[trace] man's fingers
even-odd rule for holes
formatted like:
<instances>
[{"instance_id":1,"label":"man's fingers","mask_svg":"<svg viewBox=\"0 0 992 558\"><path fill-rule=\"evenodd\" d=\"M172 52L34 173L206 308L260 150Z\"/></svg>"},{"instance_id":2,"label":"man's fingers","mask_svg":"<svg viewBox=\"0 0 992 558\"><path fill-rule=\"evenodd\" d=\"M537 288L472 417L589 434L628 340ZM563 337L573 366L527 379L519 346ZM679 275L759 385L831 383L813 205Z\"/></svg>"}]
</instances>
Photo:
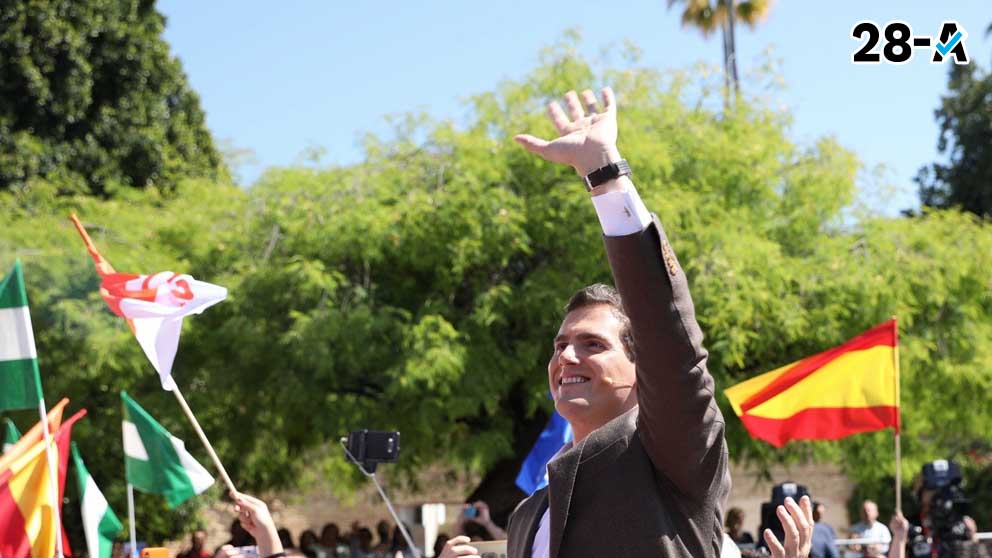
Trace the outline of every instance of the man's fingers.
<instances>
[{"instance_id":1,"label":"man's fingers","mask_svg":"<svg viewBox=\"0 0 992 558\"><path fill-rule=\"evenodd\" d=\"M602 87L601 93L603 101L605 112L616 112L616 100L615 95L612 88L608 87Z\"/></svg>"},{"instance_id":2,"label":"man's fingers","mask_svg":"<svg viewBox=\"0 0 992 558\"><path fill-rule=\"evenodd\" d=\"M584 105L587 112L591 115L600 112L597 107L597 100L595 96L591 90L587 89L581 92L582 102Z\"/></svg>"},{"instance_id":3,"label":"man's fingers","mask_svg":"<svg viewBox=\"0 0 992 558\"><path fill-rule=\"evenodd\" d=\"M763 533L763 537L770 551L773 558L782 558L786 555L782 545L775 536L770 529L765 529Z\"/></svg>"},{"instance_id":4,"label":"man's fingers","mask_svg":"<svg viewBox=\"0 0 992 558\"><path fill-rule=\"evenodd\" d=\"M530 152L542 155L550 143L547 141L528 134L521 134L514 137L514 140Z\"/></svg>"},{"instance_id":5,"label":"man's fingers","mask_svg":"<svg viewBox=\"0 0 992 558\"><path fill-rule=\"evenodd\" d=\"M565 98L569 116L573 122L582 119L584 116L584 112L578 96L576 92L573 90L566 93Z\"/></svg>"},{"instance_id":6,"label":"man's fingers","mask_svg":"<svg viewBox=\"0 0 992 558\"><path fill-rule=\"evenodd\" d=\"M561 107L555 100L548 104L548 112L549 116L560 135L564 135L568 133L568 128L570 121Z\"/></svg>"}]
</instances>

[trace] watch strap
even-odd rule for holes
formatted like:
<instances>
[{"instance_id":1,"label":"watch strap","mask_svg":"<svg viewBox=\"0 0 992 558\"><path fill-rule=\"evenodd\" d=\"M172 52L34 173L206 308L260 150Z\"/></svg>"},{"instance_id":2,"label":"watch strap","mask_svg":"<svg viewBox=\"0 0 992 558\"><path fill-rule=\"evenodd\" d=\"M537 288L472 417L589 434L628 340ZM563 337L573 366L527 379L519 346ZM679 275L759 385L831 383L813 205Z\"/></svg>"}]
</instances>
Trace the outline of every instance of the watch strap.
<instances>
[{"instance_id":1,"label":"watch strap","mask_svg":"<svg viewBox=\"0 0 992 558\"><path fill-rule=\"evenodd\" d=\"M621 160L602 167L590 173L584 177L584 181L587 191L589 191L598 186L611 180L624 176L630 176L632 172L630 167L626 160Z\"/></svg>"}]
</instances>

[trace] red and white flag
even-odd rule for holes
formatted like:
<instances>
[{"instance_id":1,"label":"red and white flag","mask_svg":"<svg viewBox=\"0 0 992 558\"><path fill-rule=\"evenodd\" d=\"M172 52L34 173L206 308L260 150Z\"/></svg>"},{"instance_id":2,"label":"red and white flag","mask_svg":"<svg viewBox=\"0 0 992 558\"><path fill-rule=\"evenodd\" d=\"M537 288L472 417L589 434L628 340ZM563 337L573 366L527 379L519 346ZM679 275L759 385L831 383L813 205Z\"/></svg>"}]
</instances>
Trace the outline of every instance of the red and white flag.
<instances>
[{"instance_id":1,"label":"red and white flag","mask_svg":"<svg viewBox=\"0 0 992 558\"><path fill-rule=\"evenodd\" d=\"M86 231L75 215L70 216L83 240L102 278L100 293L112 311L125 319L146 355L160 376L163 389L171 390L173 386L171 371L178 346L183 318L188 315L201 313L207 308L223 300L227 295L227 288L196 280L192 276L165 271L149 275L119 273L100 255Z\"/></svg>"}]
</instances>

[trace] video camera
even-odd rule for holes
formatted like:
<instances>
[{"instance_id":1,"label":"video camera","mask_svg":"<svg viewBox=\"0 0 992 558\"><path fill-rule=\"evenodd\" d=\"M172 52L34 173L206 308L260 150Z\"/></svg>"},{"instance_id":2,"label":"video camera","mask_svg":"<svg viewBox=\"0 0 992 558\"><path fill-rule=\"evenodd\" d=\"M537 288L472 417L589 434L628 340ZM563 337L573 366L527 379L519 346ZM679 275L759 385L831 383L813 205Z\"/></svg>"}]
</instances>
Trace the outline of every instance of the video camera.
<instances>
[{"instance_id":1,"label":"video camera","mask_svg":"<svg viewBox=\"0 0 992 558\"><path fill-rule=\"evenodd\" d=\"M810 496L807 486L791 482L776 484L772 489L771 500L761 504L761 525L758 532L762 534L767 527L780 541L784 541L784 528L775 511L779 505L784 505L786 497L790 497L797 502L803 496ZM763 537L757 537L759 547L766 548Z\"/></svg>"},{"instance_id":2,"label":"video camera","mask_svg":"<svg viewBox=\"0 0 992 558\"><path fill-rule=\"evenodd\" d=\"M971 499L966 496L961 486L963 479L960 469L955 462L947 460L937 460L923 465L922 470L923 485L918 497L922 504L926 491L929 498L929 510L927 514L931 524L932 545L937 548L937 556L943 558L953 556L955 543L965 542L969 540L967 527L963 519L969 512ZM931 554L931 545L922 534L922 530L914 530L911 534L909 547L912 558L928 558Z\"/></svg>"}]
</instances>

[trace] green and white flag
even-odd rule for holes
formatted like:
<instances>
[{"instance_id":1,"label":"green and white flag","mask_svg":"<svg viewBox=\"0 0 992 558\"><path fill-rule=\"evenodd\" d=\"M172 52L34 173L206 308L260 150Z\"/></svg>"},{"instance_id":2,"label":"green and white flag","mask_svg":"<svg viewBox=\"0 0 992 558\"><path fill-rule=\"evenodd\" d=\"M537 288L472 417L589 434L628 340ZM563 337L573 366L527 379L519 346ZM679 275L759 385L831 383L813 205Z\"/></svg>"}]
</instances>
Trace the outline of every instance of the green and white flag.
<instances>
[{"instance_id":1,"label":"green and white flag","mask_svg":"<svg viewBox=\"0 0 992 558\"><path fill-rule=\"evenodd\" d=\"M11 419L7 418L5 421L5 434L3 448L1 453L5 453L21 438L21 434Z\"/></svg>"},{"instance_id":2,"label":"green and white flag","mask_svg":"<svg viewBox=\"0 0 992 558\"><path fill-rule=\"evenodd\" d=\"M37 409L42 398L41 386L35 344L20 262L16 260L12 271L0 284L0 410L11 409Z\"/></svg>"},{"instance_id":3,"label":"green and white flag","mask_svg":"<svg viewBox=\"0 0 992 558\"><path fill-rule=\"evenodd\" d=\"M122 390L121 395L124 406L123 437L127 480L129 484L144 492L164 495L170 506L174 508L191 497L204 491L212 485L214 480L207 470L188 453L183 442L173 436Z\"/></svg>"},{"instance_id":4,"label":"green and white flag","mask_svg":"<svg viewBox=\"0 0 992 558\"><path fill-rule=\"evenodd\" d=\"M72 453L77 473L82 511L81 515L89 558L110 558L114 540L123 527L89 473L79 453L75 442L72 442Z\"/></svg>"}]
</instances>

